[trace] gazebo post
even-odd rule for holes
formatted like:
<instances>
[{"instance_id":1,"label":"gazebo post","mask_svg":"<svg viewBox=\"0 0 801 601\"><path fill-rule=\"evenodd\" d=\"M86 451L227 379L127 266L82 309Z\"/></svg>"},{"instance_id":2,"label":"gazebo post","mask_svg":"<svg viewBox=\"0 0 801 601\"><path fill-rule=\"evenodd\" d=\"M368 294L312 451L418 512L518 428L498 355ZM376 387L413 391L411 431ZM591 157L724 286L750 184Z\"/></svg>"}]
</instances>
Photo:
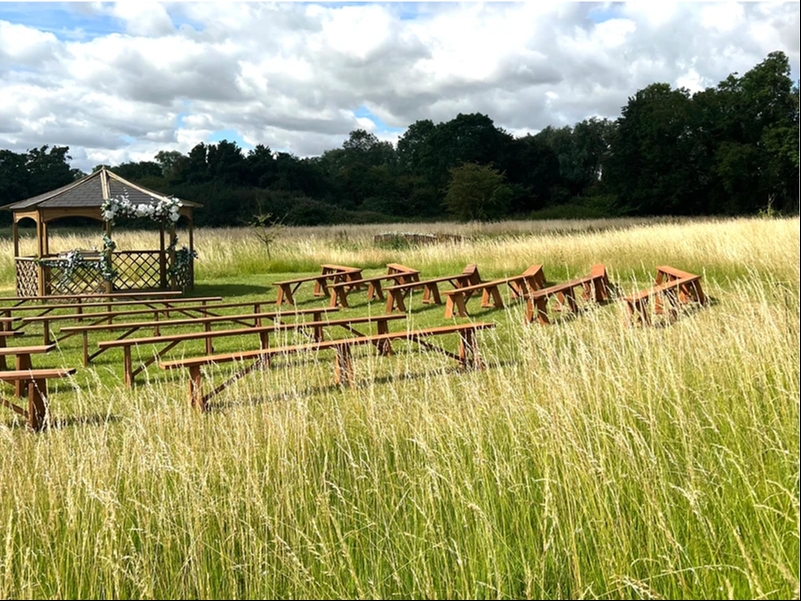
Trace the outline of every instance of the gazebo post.
<instances>
[{"instance_id":1,"label":"gazebo post","mask_svg":"<svg viewBox=\"0 0 801 601\"><path fill-rule=\"evenodd\" d=\"M44 243L43 245L44 231L41 213L37 212L36 224L37 242L37 258L40 260L37 262L38 276L38 293L41 297L46 295L46 283L45 279L47 271L41 261L44 255Z\"/></svg>"},{"instance_id":2,"label":"gazebo post","mask_svg":"<svg viewBox=\"0 0 801 601\"><path fill-rule=\"evenodd\" d=\"M190 257L194 255L194 229L193 218L190 213L188 220L188 233L189 245ZM194 261L192 260L190 264L190 274L189 287L190 289L194 288Z\"/></svg>"},{"instance_id":3,"label":"gazebo post","mask_svg":"<svg viewBox=\"0 0 801 601\"><path fill-rule=\"evenodd\" d=\"M175 290L175 250L176 234L175 223L171 221L169 229L169 235L170 243L168 247L169 249L169 265L173 267L173 268L170 274L169 289L171 290Z\"/></svg>"},{"instance_id":4,"label":"gazebo post","mask_svg":"<svg viewBox=\"0 0 801 601\"><path fill-rule=\"evenodd\" d=\"M160 244L159 249L160 249L159 258L160 286L164 290L167 286L167 265L165 249L165 232L164 223L162 220L159 227L159 240Z\"/></svg>"},{"instance_id":5,"label":"gazebo post","mask_svg":"<svg viewBox=\"0 0 801 601\"><path fill-rule=\"evenodd\" d=\"M104 248L104 252L107 265L112 267L112 252L111 248ZM112 228L112 224L111 220L107 220L109 221L104 221L105 227L105 235L111 240ZM105 293L110 295L113 291L113 282L110 280L104 280Z\"/></svg>"},{"instance_id":6,"label":"gazebo post","mask_svg":"<svg viewBox=\"0 0 801 601\"><path fill-rule=\"evenodd\" d=\"M13 250L15 261L19 256L19 237L18 222L15 217L13 221L12 228L13 246Z\"/></svg>"}]
</instances>

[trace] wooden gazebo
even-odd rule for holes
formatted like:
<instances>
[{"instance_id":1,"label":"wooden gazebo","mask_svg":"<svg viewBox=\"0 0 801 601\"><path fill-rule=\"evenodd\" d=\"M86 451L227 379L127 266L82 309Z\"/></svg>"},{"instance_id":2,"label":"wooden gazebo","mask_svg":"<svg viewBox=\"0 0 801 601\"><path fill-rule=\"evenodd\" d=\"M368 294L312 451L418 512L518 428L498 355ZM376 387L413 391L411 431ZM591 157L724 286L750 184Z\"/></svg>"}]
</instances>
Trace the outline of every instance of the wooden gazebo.
<instances>
[{"instance_id":1,"label":"wooden gazebo","mask_svg":"<svg viewBox=\"0 0 801 601\"><path fill-rule=\"evenodd\" d=\"M2 207L13 212L13 245L16 275L17 296L40 296L138 290L190 290L194 284L193 258L194 253L193 210L203 206L186 200L180 201L179 216L187 219L188 233L188 252L175 250L176 235L174 222L159 221L159 250L137 250L117 251L107 248L100 250L50 254L48 235L48 223L68 217L84 217L104 223L104 232L110 241L112 234L112 222L104 220L103 205L108 198L125 199L134 205L158 205L169 200L167 196L132 183L102 167L87 177L47 193ZM37 252L35 256L20 256L19 223L30 218L36 225ZM111 280L104 277L102 265L112 268L115 275Z\"/></svg>"}]
</instances>

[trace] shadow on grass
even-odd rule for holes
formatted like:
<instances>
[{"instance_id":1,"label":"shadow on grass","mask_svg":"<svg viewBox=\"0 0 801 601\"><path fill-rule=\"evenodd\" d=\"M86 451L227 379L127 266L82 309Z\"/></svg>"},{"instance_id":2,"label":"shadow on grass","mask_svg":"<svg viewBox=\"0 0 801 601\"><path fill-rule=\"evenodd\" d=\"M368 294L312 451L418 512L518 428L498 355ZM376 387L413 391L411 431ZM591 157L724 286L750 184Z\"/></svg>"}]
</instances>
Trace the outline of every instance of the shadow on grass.
<instances>
[{"instance_id":1,"label":"shadow on grass","mask_svg":"<svg viewBox=\"0 0 801 601\"><path fill-rule=\"evenodd\" d=\"M278 392L274 395L266 397L253 397L235 400L231 399L217 402L211 401L207 407L207 412L212 413L222 412L232 408L257 406L267 403L286 401L291 399L308 398L328 392L335 391L357 390L369 384L378 385L390 384L394 382L423 380L429 378L433 375L460 375L474 373L476 370L469 370L456 366L442 369L413 372L408 371L398 374L391 374L370 379L357 377L353 387L333 383L329 385L311 386L301 391L296 390L291 393L287 392ZM484 370L506 366L516 363L516 361L495 361L487 363Z\"/></svg>"}]
</instances>

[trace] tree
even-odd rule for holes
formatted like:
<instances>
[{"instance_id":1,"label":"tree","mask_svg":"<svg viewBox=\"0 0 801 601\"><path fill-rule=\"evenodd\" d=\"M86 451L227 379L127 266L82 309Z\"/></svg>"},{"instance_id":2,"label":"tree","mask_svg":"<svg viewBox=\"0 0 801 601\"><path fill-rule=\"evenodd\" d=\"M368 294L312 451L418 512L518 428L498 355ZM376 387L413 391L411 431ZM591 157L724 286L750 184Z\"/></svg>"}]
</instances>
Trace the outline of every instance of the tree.
<instances>
[{"instance_id":1,"label":"tree","mask_svg":"<svg viewBox=\"0 0 801 601\"><path fill-rule=\"evenodd\" d=\"M473 163L465 163L450 170L451 179L445 199L445 204L449 212L462 221L494 219L503 215L508 204L511 193L509 186L505 184L505 176L490 166Z\"/></svg>"},{"instance_id":2,"label":"tree","mask_svg":"<svg viewBox=\"0 0 801 601\"><path fill-rule=\"evenodd\" d=\"M179 164L182 160L186 160L186 156L177 151L159 151L155 156L154 161L160 165L161 169L161 175L166 178L170 179L174 177L176 173Z\"/></svg>"}]
</instances>

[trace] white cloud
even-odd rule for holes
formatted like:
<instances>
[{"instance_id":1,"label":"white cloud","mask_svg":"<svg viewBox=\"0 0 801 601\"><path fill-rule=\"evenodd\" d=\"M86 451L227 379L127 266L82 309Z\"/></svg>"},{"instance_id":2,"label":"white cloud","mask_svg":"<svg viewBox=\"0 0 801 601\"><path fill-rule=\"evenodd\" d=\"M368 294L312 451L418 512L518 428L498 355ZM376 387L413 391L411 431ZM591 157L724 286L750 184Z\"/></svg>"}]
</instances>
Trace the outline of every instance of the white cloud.
<instances>
[{"instance_id":1,"label":"white cloud","mask_svg":"<svg viewBox=\"0 0 801 601\"><path fill-rule=\"evenodd\" d=\"M340 146L351 130L361 127L393 142L399 134L383 131L370 119L353 115L362 105L390 127L405 127L420 119L450 120L459 113L482 112L509 132L535 132L549 125L569 125L591 116L617 117L630 95L653 82L665 82L695 90L715 84L733 72L745 73L773 50L782 50L790 57L795 78L799 68L799 7L797 3L634 3L630 4L540 3L331 5L297 4L124 2L111 5L98 3L74 5L83 18L111 20L120 30L88 39L60 39L47 29L0 20L0 147L19 151L44 144L70 145L75 165L88 171L100 156L103 162L149 159L160 150L189 151L196 143L209 141L218 130L235 131L247 145L263 144L305 156Z\"/></svg>"}]
</instances>

